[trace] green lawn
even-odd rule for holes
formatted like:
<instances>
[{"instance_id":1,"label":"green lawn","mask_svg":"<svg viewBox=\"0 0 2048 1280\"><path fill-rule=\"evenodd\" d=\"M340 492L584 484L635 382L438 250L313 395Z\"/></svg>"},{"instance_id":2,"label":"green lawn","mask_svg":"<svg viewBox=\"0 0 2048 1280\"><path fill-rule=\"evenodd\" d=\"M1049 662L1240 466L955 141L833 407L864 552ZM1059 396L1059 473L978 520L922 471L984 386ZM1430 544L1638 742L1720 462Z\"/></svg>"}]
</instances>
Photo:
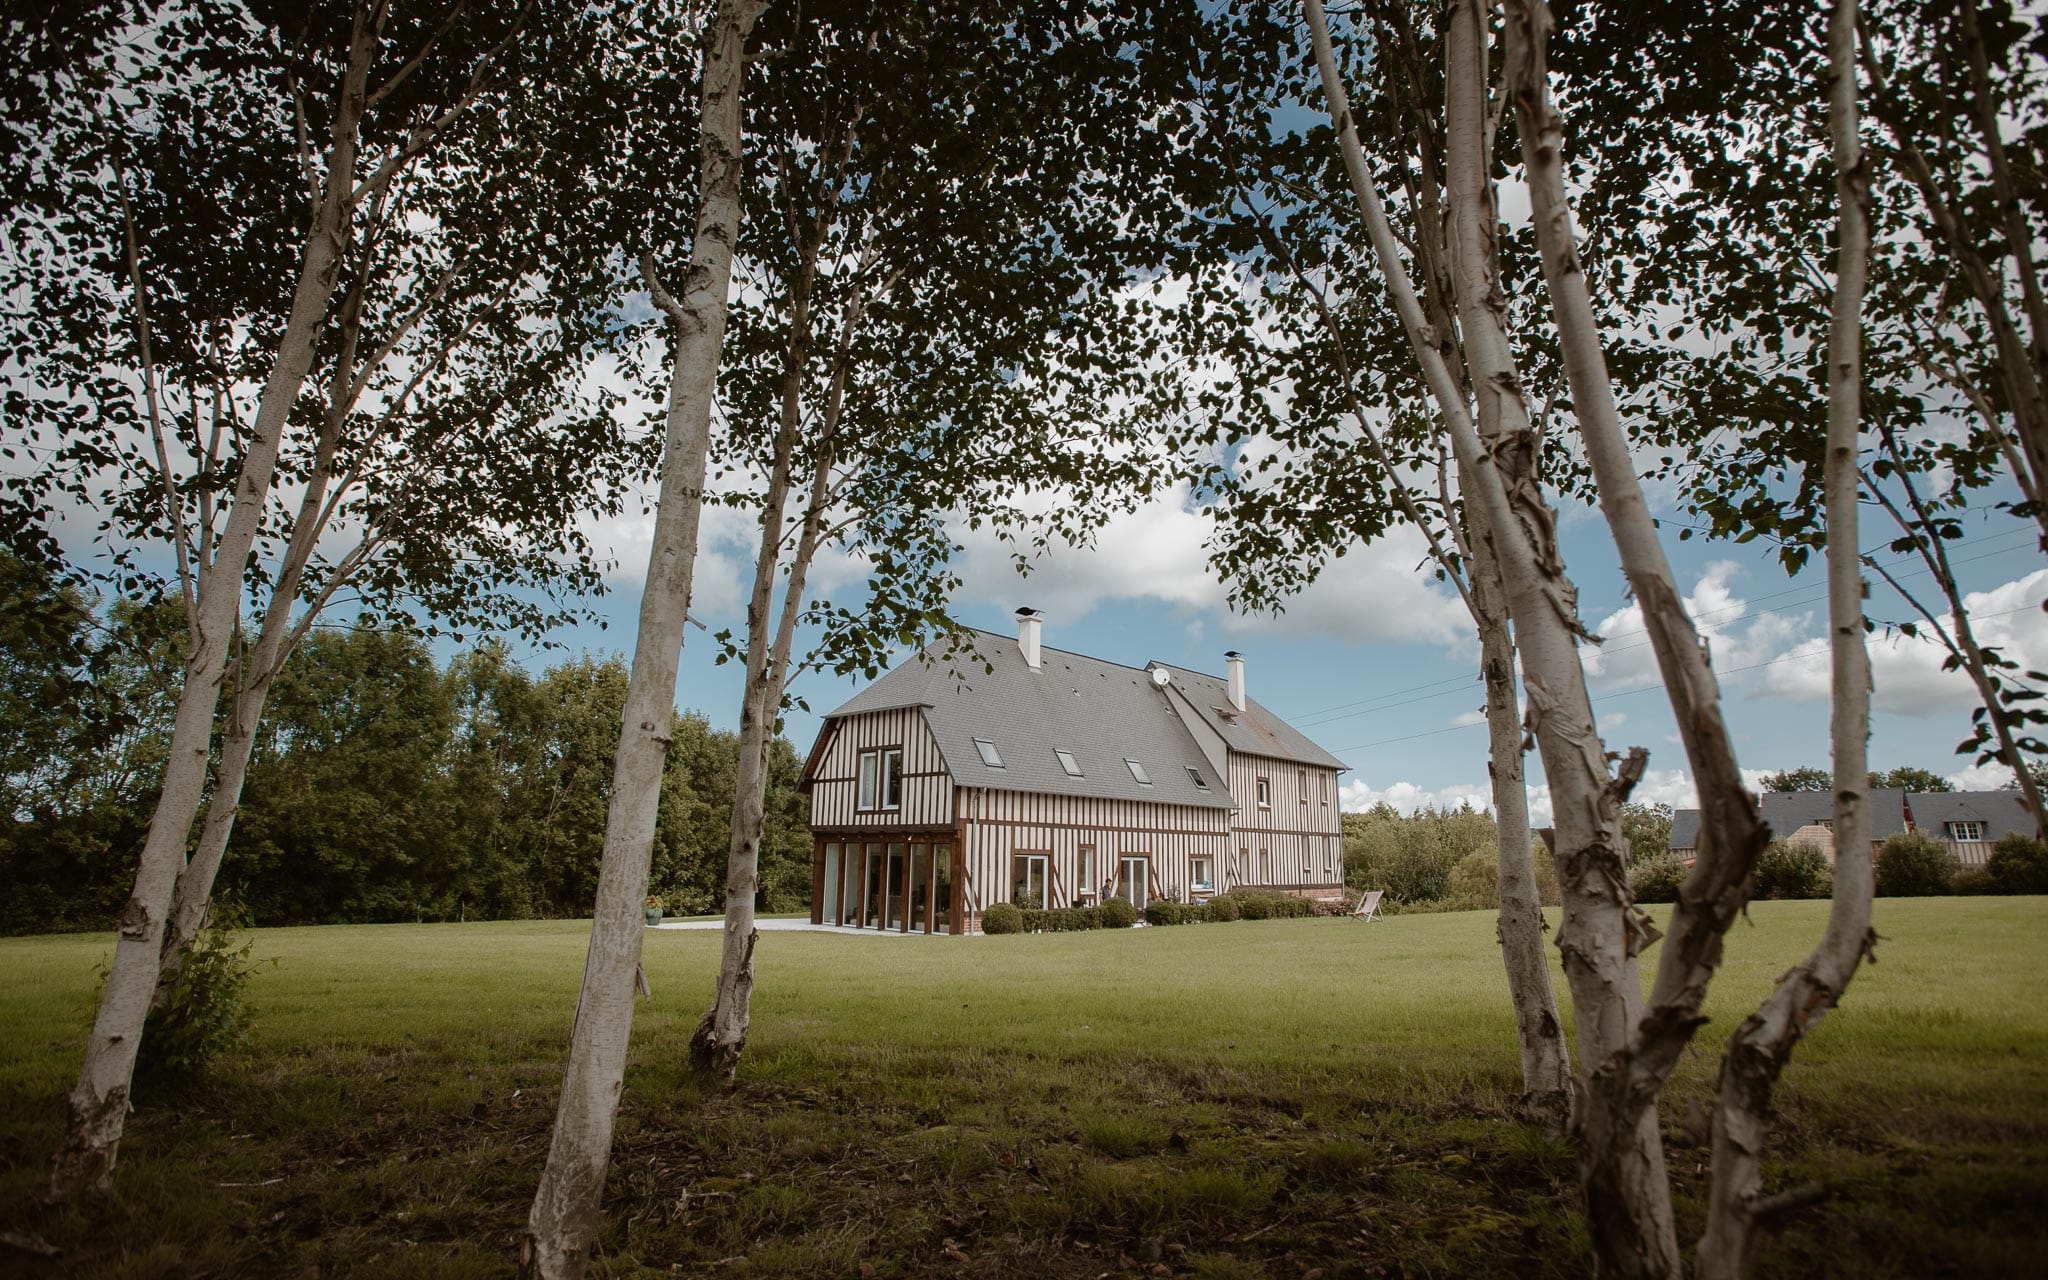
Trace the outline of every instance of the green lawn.
<instances>
[{"instance_id":1,"label":"green lawn","mask_svg":"<svg viewBox=\"0 0 2048 1280\"><path fill-rule=\"evenodd\" d=\"M715 931L647 934L654 1004L642 1007L613 1168L599 1271L768 1275L1019 1275L1041 1279L1155 1272L1209 1276L1581 1274L1587 1270L1569 1151L1511 1120L1515 1051L1490 914L1284 921L1026 937L892 940L769 933L760 942L754 1038L735 1094L702 1093L679 1064L717 961ZM125 1276L503 1275L541 1164L587 927L577 922L269 929L257 935L256 1039L187 1096L138 1100L111 1200L55 1214L34 1206L108 938L0 939L0 1230L36 1236L63 1251L47 1262L0 1245L0 1274ZM1825 1180L1837 1193L1765 1243L1764 1275L2037 1274L2048 1236L2048 899L1883 900L1879 959L1798 1055L1782 1086L1775 1181ZM1666 1097L1665 1120L1687 1228L1695 1231L1705 1152L1696 1107L1709 1093L1721 1038L1817 936L1825 903L1760 903L1735 931L1698 1049Z\"/></svg>"}]
</instances>

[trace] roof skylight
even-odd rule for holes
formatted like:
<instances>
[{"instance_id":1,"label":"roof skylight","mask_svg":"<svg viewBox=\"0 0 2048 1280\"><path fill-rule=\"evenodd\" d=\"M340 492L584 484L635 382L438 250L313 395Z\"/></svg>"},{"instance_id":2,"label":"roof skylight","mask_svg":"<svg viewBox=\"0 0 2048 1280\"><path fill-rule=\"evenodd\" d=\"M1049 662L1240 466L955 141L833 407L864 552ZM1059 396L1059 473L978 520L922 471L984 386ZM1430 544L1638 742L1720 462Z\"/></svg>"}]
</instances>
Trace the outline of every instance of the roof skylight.
<instances>
[{"instance_id":1,"label":"roof skylight","mask_svg":"<svg viewBox=\"0 0 2048 1280\"><path fill-rule=\"evenodd\" d=\"M1061 749L1055 749L1056 756L1061 766L1067 775L1073 777L1083 777L1083 772L1073 752Z\"/></svg>"},{"instance_id":2,"label":"roof skylight","mask_svg":"<svg viewBox=\"0 0 2048 1280\"><path fill-rule=\"evenodd\" d=\"M992 768L1001 768L1005 767L996 747L989 739L975 738L973 742L984 764Z\"/></svg>"},{"instance_id":3,"label":"roof skylight","mask_svg":"<svg viewBox=\"0 0 2048 1280\"><path fill-rule=\"evenodd\" d=\"M1188 767L1187 772L1192 782L1197 788L1205 791L1209 790L1209 785L1201 772L1193 767Z\"/></svg>"},{"instance_id":4,"label":"roof skylight","mask_svg":"<svg viewBox=\"0 0 2048 1280\"><path fill-rule=\"evenodd\" d=\"M1125 762L1133 777L1139 784L1148 786L1153 784L1143 765L1134 759L1125 758Z\"/></svg>"}]
</instances>

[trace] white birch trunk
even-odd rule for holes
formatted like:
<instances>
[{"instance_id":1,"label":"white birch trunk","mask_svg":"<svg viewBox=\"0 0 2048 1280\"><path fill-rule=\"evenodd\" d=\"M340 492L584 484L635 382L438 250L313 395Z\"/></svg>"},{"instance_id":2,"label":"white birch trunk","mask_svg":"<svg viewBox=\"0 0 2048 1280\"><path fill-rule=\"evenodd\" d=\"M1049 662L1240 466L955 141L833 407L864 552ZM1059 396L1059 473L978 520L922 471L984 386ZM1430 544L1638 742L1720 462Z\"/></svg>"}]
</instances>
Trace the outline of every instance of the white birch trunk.
<instances>
[{"instance_id":1,"label":"white birch trunk","mask_svg":"<svg viewBox=\"0 0 2048 1280\"><path fill-rule=\"evenodd\" d=\"M1619 827L1619 807L1628 781L1612 779L1592 715L1576 641L1584 634L1554 538L1554 517L1534 480L1534 434L1505 323L1505 299L1497 285L1494 234L1497 218L1487 166L1484 15L1474 0L1457 0L1449 8L1446 36L1446 139L1451 265L1481 434L1499 466L1532 554L1519 574L1507 556L1505 585L1522 650L1532 724L1555 801L1557 849L1565 912L1557 941L1574 995L1582 1068L1589 1083L1624 1057L1641 1005L1634 956L1649 940L1636 922L1626 886L1626 846ZM1595 1088L1579 1098L1581 1174L1597 1251L1609 1267L1623 1275L1675 1275L1681 1267L1655 1111L1603 1116ZM1498 545L1503 525L1490 529Z\"/></svg>"},{"instance_id":2,"label":"white birch trunk","mask_svg":"<svg viewBox=\"0 0 2048 1280\"><path fill-rule=\"evenodd\" d=\"M720 970L712 1003L689 1044L693 1068L731 1087L749 1031L754 952L758 939L754 912L772 735L786 685L796 625L803 608L808 573L819 547L830 488L833 447L843 409L850 346L864 314L865 302L856 301L845 316L836 349L831 383L810 467L811 484L771 643L768 623L773 580L780 563L780 531L802 412L801 391L811 336L808 294L813 275L806 262L787 356L781 434L767 512L750 606L746 697L743 707L727 873L727 895Z\"/></svg>"},{"instance_id":3,"label":"white birch trunk","mask_svg":"<svg viewBox=\"0 0 2048 1280\"><path fill-rule=\"evenodd\" d=\"M1485 532L1476 528L1469 540L1474 613L1480 639L1490 751L1489 774L1497 827L1497 878L1500 902L1497 931L1517 1026L1524 1084L1521 1106L1524 1117L1558 1135L1567 1131L1573 1111L1572 1067L1549 970L1544 938L1546 926L1535 870L1524 773L1519 702L1514 673L1515 657L1498 570Z\"/></svg>"},{"instance_id":4,"label":"white birch trunk","mask_svg":"<svg viewBox=\"0 0 2048 1280\"><path fill-rule=\"evenodd\" d=\"M1748 1244L1760 1219L1803 1198L1796 1192L1776 1201L1762 1196L1762 1160L1774 1084L1801 1037L1836 1004L1874 940L1871 923L1874 883L1866 786L1870 673L1863 629L1863 594L1857 535L1861 314L1868 253L1867 176L1857 139L1856 0L1837 0L1829 23L1829 111L1840 213L1838 275L1829 328L1829 427L1824 479L1832 666L1835 874L1829 924L1819 945L1732 1035L1723 1057L1715 1112L1707 1226L1699 1244L1698 1275L1705 1280L1732 1280L1743 1273Z\"/></svg>"},{"instance_id":5,"label":"white birch trunk","mask_svg":"<svg viewBox=\"0 0 2048 1280\"><path fill-rule=\"evenodd\" d=\"M535 1198L522 1251L522 1268L550 1279L583 1276L596 1232L630 1035L643 929L643 904L692 581L709 447L709 429L741 211L741 95L745 70L745 41L767 0L722 0L706 28L701 82L700 197L689 272L682 300L667 307L676 321L671 394L657 518L619 742L591 939L550 1150Z\"/></svg>"},{"instance_id":6,"label":"white birch trunk","mask_svg":"<svg viewBox=\"0 0 2048 1280\"><path fill-rule=\"evenodd\" d=\"M325 185L303 251L300 273L275 360L260 397L225 528L209 562L200 570L193 630L158 802L138 865L136 883L118 925L116 951L77 1082L70 1096L66 1139L52 1161L49 1196L57 1201L109 1183L123 1129L135 1062L159 975L166 918L206 783L214 720L230 640L242 601L242 576L259 529L287 422L311 365L338 276L356 178L357 134L376 37L359 10L351 35L350 61L338 97Z\"/></svg>"}]
</instances>

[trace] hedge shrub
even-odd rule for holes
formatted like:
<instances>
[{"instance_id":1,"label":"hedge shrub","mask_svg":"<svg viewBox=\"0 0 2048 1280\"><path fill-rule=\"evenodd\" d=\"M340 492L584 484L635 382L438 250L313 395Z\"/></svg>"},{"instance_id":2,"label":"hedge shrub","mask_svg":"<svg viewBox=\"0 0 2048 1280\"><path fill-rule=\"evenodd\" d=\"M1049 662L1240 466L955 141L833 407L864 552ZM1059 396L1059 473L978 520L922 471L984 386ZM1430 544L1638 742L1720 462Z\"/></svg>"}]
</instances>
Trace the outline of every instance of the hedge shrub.
<instances>
[{"instance_id":1,"label":"hedge shrub","mask_svg":"<svg viewBox=\"0 0 2048 1280\"><path fill-rule=\"evenodd\" d=\"M1005 902L998 902L989 906L984 913L982 924L983 932L991 935L1020 933L1024 928L1024 911L1014 904Z\"/></svg>"},{"instance_id":2,"label":"hedge shrub","mask_svg":"<svg viewBox=\"0 0 2048 1280\"><path fill-rule=\"evenodd\" d=\"M1215 922L1230 922L1239 920L1242 916L1241 906L1237 899L1228 894L1214 896L1204 905L1204 913L1207 920Z\"/></svg>"},{"instance_id":3,"label":"hedge shrub","mask_svg":"<svg viewBox=\"0 0 2048 1280\"><path fill-rule=\"evenodd\" d=\"M1811 845L1791 846L1780 840L1773 840L1759 857L1754 873L1753 899L1813 899L1830 897L1832 890L1832 869L1825 854Z\"/></svg>"},{"instance_id":4,"label":"hedge shrub","mask_svg":"<svg viewBox=\"0 0 2048 1280\"><path fill-rule=\"evenodd\" d=\"M1083 931L1103 928L1101 914L1098 908L1069 908L1048 909L1026 908L1022 910L1021 931L1026 933Z\"/></svg>"},{"instance_id":5,"label":"hedge shrub","mask_svg":"<svg viewBox=\"0 0 2048 1280\"><path fill-rule=\"evenodd\" d=\"M2015 832L2000 838L1995 844L1984 870L1990 882L1992 892L2007 894L2048 894L2048 846L2023 834Z\"/></svg>"},{"instance_id":6,"label":"hedge shrub","mask_svg":"<svg viewBox=\"0 0 2048 1280\"><path fill-rule=\"evenodd\" d=\"M1110 897L1100 908L1102 927L1113 929L1129 928L1135 924L1138 916L1137 910L1127 899L1120 897Z\"/></svg>"},{"instance_id":7,"label":"hedge shrub","mask_svg":"<svg viewBox=\"0 0 2048 1280\"><path fill-rule=\"evenodd\" d=\"M1875 895L1886 897L1935 896L1947 894L1960 865L1947 845L1919 831L1897 833L1884 842L1877 862L1875 878Z\"/></svg>"},{"instance_id":8,"label":"hedge shrub","mask_svg":"<svg viewBox=\"0 0 2048 1280\"><path fill-rule=\"evenodd\" d=\"M1630 890L1638 903L1670 903L1676 901L1679 887L1688 871L1682 859L1673 854L1638 862L1629 872Z\"/></svg>"}]
</instances>

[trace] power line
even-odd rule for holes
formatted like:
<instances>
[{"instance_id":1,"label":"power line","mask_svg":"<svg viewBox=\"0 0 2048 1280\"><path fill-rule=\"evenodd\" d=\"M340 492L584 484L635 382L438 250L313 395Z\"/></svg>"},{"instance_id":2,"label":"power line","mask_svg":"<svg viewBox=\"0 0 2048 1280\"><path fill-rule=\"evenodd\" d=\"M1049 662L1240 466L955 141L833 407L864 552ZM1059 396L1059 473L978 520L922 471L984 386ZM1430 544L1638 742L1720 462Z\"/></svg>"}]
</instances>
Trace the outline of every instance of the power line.
<instances>
[{"instance_id":1,"label":"power line","mask_svg":"<svg viewBox=\"0 0 2048 1280\"><path fill-rule=\"evenodd\" d=\"M1485 726L1483 721L1470 724L1461 724L1335 749L1332 754L1367 749L1446 734ZM1829 651L1824 649L1790 653L1761 662L1715 671L1717 677L1774 666L1785 662L1826 656ZM1666 686L1661 681L1636 688L1589 697L1589 702L1596 703L1663 690ZM2008 616L2015 613L2037 611L2038 605L2026 605L2015 608L1977 616L1984 619Z\"/></svg>"},{"instance_id":2,"label":"power line","mask_svg":"<svg viewBox=\"0 0 2048 1280\"><path fill-rule=\"evenodd\" d=\"M1369 698L1331 705L1286 718L1298 728L1316 728L1355 717L1438 699L1467 691L1477 680L1476 674L1452 677ZM1796 594L1805 598L1793 603L1816 603L1825 598L1826 588L1793 587L1749 599L1737 607L1748 611L1729 618L1712 618L1713 610L1694 619L1696 625L1728 626L1768 614L1775 610L1751 608L1757 603ZM1973 545L2034 536L2031 530L2017 529L1976 539L1959 540L1958 545ZM1881 566L1888 569L1911 564L1919 567L1897 576L1912 577L1930 572L1917 556L1906 556ZM2008 545L1972 556L1951 559L1950 564L1964 564L2005 554L2017 548ZM1650 640L1635 644L1598 648L1598 654L1618 654L1650 646ZM1602 637L1607 641L1648 635L1646 627Z\"/></svg>"}]
</instances>

